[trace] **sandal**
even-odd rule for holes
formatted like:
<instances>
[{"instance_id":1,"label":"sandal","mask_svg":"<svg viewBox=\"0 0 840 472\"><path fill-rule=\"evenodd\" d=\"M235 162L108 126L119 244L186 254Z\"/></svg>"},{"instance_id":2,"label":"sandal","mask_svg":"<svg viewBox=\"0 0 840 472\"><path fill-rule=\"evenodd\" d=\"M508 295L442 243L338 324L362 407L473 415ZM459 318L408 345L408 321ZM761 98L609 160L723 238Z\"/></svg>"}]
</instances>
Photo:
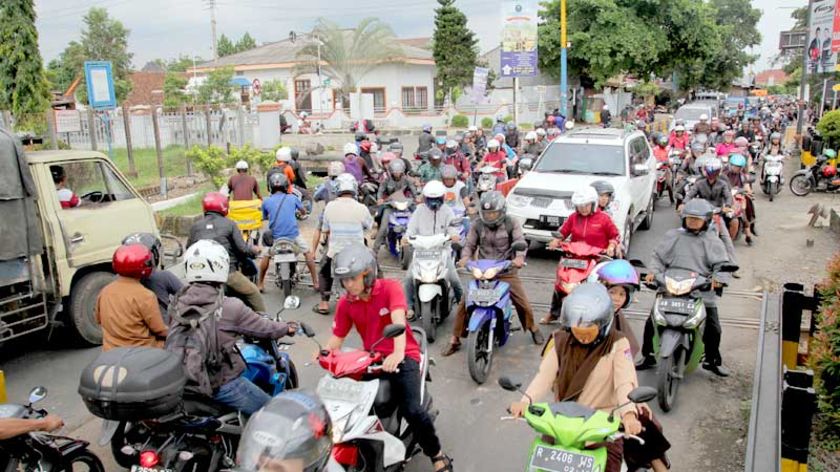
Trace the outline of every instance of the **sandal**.
<instances>
[{"instance_id":1,"label":"sandal","mask_svg":"<svg viewBox=\"0 0 840 472\"><path fill-rule=\"evenodd\" d=\"M416 316L414 310L408 310L406 313L406 320L410 322L412 322L415 320Z\"/></svg>"},{"instance_id":2,"label":"sandal","mask_svg":"<svg viewBox=\"0 0 840 472\"><path fill-rule=\"evenodd\" d=\"M325 316L330 314L330 310L328 309L324 309L320 308L319 304L315 304L312 309L313 312L321 315L325 315Z\"/></svg>"},{"instance_id":3,"label":"sandal","mask_svg":"<svg viewBox=\"0 0 840 472\"><path fill-rule=\"evenodd\" d=\"M431 459L435 472L454 472L453 464L454 460L446 454L442 453L437 456ZM439 464L444 464L441 468L436 467Z\"/></svg>"},{"instance_id":4,"label":"sandal","mask_svg":"<svg viewBox=\"0 0 840 472\"><path fill-rule=\"evenodd\" d=\"M460 342L458 343L451 343L443 349L441 353L442 357L447 357L459 351L461 347L461 343Z\"/></svg>"},{"instance_id":5,"label":"sandal","mask_svg":"<svg viewBox=\"0 0 840 472\"><path fill-rule=\"evenodd\" d=\"M551 315L546 315L546 316L541 319L540 318L539 324L544 325L549 325L556 321Z\"/></svg>"}]
</instances>

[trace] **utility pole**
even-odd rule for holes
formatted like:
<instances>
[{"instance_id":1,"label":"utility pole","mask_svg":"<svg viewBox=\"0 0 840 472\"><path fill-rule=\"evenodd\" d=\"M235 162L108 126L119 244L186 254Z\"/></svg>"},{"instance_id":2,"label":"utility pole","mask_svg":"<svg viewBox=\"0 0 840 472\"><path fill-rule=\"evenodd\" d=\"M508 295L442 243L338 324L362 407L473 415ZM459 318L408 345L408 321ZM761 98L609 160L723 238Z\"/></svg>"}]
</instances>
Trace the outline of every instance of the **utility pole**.
<instances>
[{"instance_id":1,"label":"utility pole","mask_svg":"<svg viewBox=\"0 0 840 472\"><path fill-rule=\"evenodd\" d=\"M212 45L213 59L214 61L218 60L217 38L216 23L215 7L216 5L215 0L206 0L208 4L211 14L211 25Z\"/></svg>"},{"instance_id":2,"label":"utility pole","mask_svg":"<svg viewBox=\"0 0 840 472\"><path fill-rule=\"evenodd\" d=\"M561 46L561 95L560 112L564 117L568 117L567 111L568 95L567 61L567 30L566 7L566 0L560 0Z\"/></svg>"},{"instance_id":3,"label":"utility pole","mask_svg":"<svg viewBox=\"0 0 840 472\"><path fill-rule=\"evenodd\" d=\"M808 9L806 13L806 37L805 46L803 49L803 63L800 84L800 91L799 96L800 100L800 104L798 108L798 112L796 134L800 136L802 135L803 125L803 117L805 109L805 88L807 79L808 61L809 56L808 53L809 45L811 40L810 36L811 24L810 26L811 16L811 12L813 4L813 0L809 0L808 5Z\"/></svg>"}]
</instances>

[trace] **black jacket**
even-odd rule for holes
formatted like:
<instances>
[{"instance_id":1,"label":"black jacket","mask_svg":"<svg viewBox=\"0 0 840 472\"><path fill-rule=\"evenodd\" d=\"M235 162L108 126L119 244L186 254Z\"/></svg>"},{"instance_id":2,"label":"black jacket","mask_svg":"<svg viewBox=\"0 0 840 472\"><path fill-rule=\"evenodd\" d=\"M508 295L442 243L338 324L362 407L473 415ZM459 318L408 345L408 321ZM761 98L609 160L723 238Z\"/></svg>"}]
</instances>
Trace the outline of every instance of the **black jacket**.
<instances>
[{"instance_id":1,"label":"black jacket","mask_svg":"<svg viewBox=\"0 0 840 472\"><path fill-rule=\"evenodd\" d=\"M423 132L418 139L418 147L417 152L420 153L428 151L433 147L435 143L435 139L431 133Z\"/></svg>"},{"instance_id":2,"label":"black jacket","mask_svg":"<svg viewBox=\"0 0 840 472\"><path fill-rule=\"evenodd\" d=\"M688 202L693 198L698 197L706 200L712 205L719 208L724 206L731 207L733 203L730 185L722 176L718 176L713 186L709 184L708 179L703 178L696 181L694 185L685 196L685 201Z\"/></svg>"},{"instance_id":3,"label":"black jacket","mask_svg":"<svg viewBox=\"0 0 840 472\"><path fill-rule=\"evenodd\" d=\"M249 257L257 257L257 252L250 247L243 239L240 231L236 224L231 220L219 214L210 212L193 224L190 231L187 247L202 239L214 240L223 246L228 252L230 256L230 269L232 272L238 270L239 262Z\"/></svg>"}]
</instances>

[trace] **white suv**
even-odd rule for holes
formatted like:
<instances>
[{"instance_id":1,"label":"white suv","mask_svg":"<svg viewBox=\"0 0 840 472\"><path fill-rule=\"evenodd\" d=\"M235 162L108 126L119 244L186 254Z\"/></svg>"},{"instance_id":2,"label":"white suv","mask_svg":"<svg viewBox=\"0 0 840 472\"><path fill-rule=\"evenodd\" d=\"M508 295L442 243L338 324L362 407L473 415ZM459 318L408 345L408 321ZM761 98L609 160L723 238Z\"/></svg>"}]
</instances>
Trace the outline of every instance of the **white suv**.
<instances>
[{"instance_id":1,"label":"white suv","mask_svg":"<svg viewBox=\"0 0 840 472\"><path fill-rule=\"evenodd\" d=\"M615 189L614 199L609 211L620 233L625 248L629 248L630 237L635 228L648 229L652 226L655 184L655 158L644 134L640 131L626 132L620 129L591 128L574 130L554 140L537 159L532 170L519 181L507 197L508 213L522 221L525 238L530 241L548 242L570 214L574 211L570 199L575 190L599 180L608 181Z\"/></svg>"}]
</instances>

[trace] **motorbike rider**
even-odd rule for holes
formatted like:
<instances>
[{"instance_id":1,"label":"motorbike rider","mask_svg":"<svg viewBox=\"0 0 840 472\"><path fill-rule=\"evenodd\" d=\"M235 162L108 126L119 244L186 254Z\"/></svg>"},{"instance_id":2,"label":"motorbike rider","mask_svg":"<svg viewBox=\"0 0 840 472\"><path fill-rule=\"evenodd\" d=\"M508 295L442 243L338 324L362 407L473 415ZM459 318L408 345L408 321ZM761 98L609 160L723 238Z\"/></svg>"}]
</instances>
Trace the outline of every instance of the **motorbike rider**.
<instances>
[{"instance_id":1,"label":"motorbike rider","mask_svg":"<svg viewBox=\"0 0 840 472\"><path fill-rule=\"evenodd\" d=\"M417 172L420 182L424 184L432 180L441 180L441 165L443 157L443 153L437 148L434 148L428 152L428 160L419 167Z\"/></svg>"},{"instance_id":2,"label":"motorbike rider","mask_svg":"<svg viewBox=\"0 0 840 472\"><path fill-rule=\"evenodd\" d=\"M474 137L474 141L475 147L477 152L482 152L486 150L487 144L487 137L484 132L484 128L478 127L475 132Z\"/></svg>"},{"instance_id":3,"label":"motorbike rider","mask_svg":"<svg viewBox=\"0 0 840 472\"><path fill-rule=\"evenodd\" d=\"M519 133L516 125L513 121L509 121L506 125L505 136L505 143L512 149L518 149L520 144L519 139Z\"/></svg>"},{"instance_id":4,"label":"motorbike rider","mask_svg":"<svg viewBox=\"0 0 840 472\"><path fill-rule=\"evenodd\" d=\"M612 184L604 180L598 180L591 183L590 186L595 189L598 195L598 210L606 213L612 218L612 210L611 203L613 202L615 190Z\"/></svg>"},{"instance_id":5,"label":"motorbike rider","mask_svg":"<svg viewBox=\"0 0 840 472\"><path fill-rule=\"evenodd\" d=\"M445 233L454 242L460 242L460 224L456 223L455 216L451 209L445 202L446 188L442 182L434 180L427 183L422 190L424 203L417 206L410 219L404 236L408 239L414 236L432 236ZM454 259L450 257L446 277L453 289L455 303L459 302L463 296L463 287L457 272ZM403 278L403 284L408 304L409 320L413 319L415 303L413 285L414 280L410 272Z\"/></svg>"},{"instance_id":6,"label":"motorbike rider","mask_svg":"<svg viewBox=\"0 0 840 472\"><path fill-rule=\"evenodd\" d=\"M708 158L703 162L702 172L705 178L697 180L685 196L683 201L687 202L695 198L702 198L716 208L720 208L723 213L722 218L725 224L723 228L719 231L720 237L723 242L730 260L734 265L736 261L735 252L730 232L735 226L726 215L733 205L731 189L728 180L719 178L722 170L722 162L717 158Z\"/></svg>"},{"instance_id":7,"label":"motorbike rider","mask_svg":"<svg viewBox=\"0 0 840 472\"><path fill-rule=\"evenodd\" d=\"M266 186L270 195L271 194L270 179L276 172L286 176L289 182L295 182L295 171L291 164L292 162L292 150L288 147L280 147L275 154L275 165L266 173Z\"/></svg>"},{"instance_id":8,"label":"motorbike rider","mask_svg":"<svg viewBox=\"0 0 840 472\"><path fill-rule=\"evenodd\" d=\"M460 174L460 178L466 182L470 175L470 162L460 150L460 147L454 139L447 142L446 149L442 162L443 165L452 165Z\"/></svg>"},{"instance_id":9,"label":"motorbike rider","mask_svg":"<svg viewBox=\"0 0 840 472\"><path fill-rule=\"evenodd\" d=\"M639 416L647 407L630 403L627 396L639 383L632 363L631 348L625 334L618 330L614 322L613 306L607 290L602 284L586 283L575 288L564 303L561 315L562 328L554 332L544 352L538 372L527 388L521 400L510 404L509 410L514 417L521 417L530 400L544 398L549 392L553 392L555 402L574 401L594 409L610 412L617 408L616 415L621 419L626 433L636 435L642 432ZM607 462L605 472L621 472L623 448L621 441L607 442Z\"/></svg>"},{"instance_id":10,"label":"motorbike rider","mask_svg":"<svg viewBox=\"0 0 840 472\"><path fill-rule=\"evenodd\" d=\"M353 143L347 143L344 147L344 157L343 164L345 168L345 172L351 174L356 180L359 185L361 185L366 177L373 180L374 178L364 159L359 156L357 146Z\"/></svg>"},{"instance_id":11,"label":"motorbike rider","mask_svg":"<svg viewBox=\"0 0 840 472\"><path fill-rule=\"evenodd\" d=\"M634 358L640 349L639 344L622 311L633 301L633 296L640 288L640 280L638 272L626 259L615 259L598 265L590 279L603 284L607 289L613 305L616 328L626 336Z\"/></svg>"},{"instance_id":12,"label":"motorbike rider","mask_svg":"<svg viewBox=\"0 0 840 472\"><path fill-rule=\"evenodd\" d=\"M669 230L653 252L651 272L647 275L646 282L652 282L657 274L663 273L670 268L678 268L691 271L707 277L714 275L724 264L733 263L728 257L726 249L713 228L712 219L714 208L708 201L700 198L688 200L681 210L682 227ZM709 290L700 293L707 311L703 335L703 340L705 347L705 358L702 367L722 377L728 377L729 371L723 366L720 350L721 326L719 321L714 290L726 279L721 274ZM641 360L637 365L638 370L650 369L656 365L653 348L653 324L650 317L645 326Z\"/></svg>"},{"instance_id":13,"label":"motorbike rider","mask_svg":"<svg viewBox=\"0 0 840 472\"><path fill-rule=\"evenodd\" d=\"M529 131L525 137L525 145L523 151L524 154L530 154L534 156L539 156L545 148L544 144L538 140L537 132L533 131Z\"/></svg>"},{"instance_id":14,"label":"motorbike rider","mask_svg":"<svg viewBox=\"0 0 840 472\"><path fill-rule=\"evenodd\" d=\"M689 143L689 138L686 133L685 127L682 125L676 125L674 129L674 133L669 137L669 147L680 150L685 151Z\"/></svg>"},{"instance_id":15,"label":"motorbike rider","mask_svg":"<svg viewBox=\"0 0 840 472\"><path fill-rule=\"evenodd\" d=\"M506 130L506 125L502 115L496 115L496 122L492 128L492 133L494 136L498 134L504 134Z\"/></svg>"},{"instance_id":16,"label":"motorbike rider","mask_svg":"<svg viewBox=\"0 0 840 472\"><path fill-rule=\"evenodd\" d=\"M134 243L119 246L114 253L112 259L112 267L117 277L100 291L94 309L96 321L101 325L103 337L102 350L107 351L114 348L143 346L152 347L162 347L169 329L164 322L154 293L143 286L140 280L151 275L154 265L152 252L143 244Z\"/></svg>"},{"instance_id":17,"label":"motorbike rider","mask_svg":"<svg viewBox=\"0 0 840 472\"><path fill-rule=\"evenodd\" d=\"M417 153L423 153L428 151L434 146L435 140L434 136L432 134L432 128L431 124L424 124L422 127L422 132L418 138L418 146Z\"/></svg>"},{"instance_id":18,"label":"motorbike rider","mask_svg":"<svg viewBox=\"0 0 840 472\"><path fill-rule=\"evenodd\" d=\"M707 135L711 132L711 128L708 121L709 119L708 115L704 113L699 116L699 122L695 124L693 131L692 130L693 134L705 134Z\"/></svg>"},{"instance_id":19,"label":"motorbike rider","mask_svg":"<svg viewBox=\"0 0 840 472\"><path fill-rule=\"evenodd\" d=\"M523 154L521 158L518 161L516 166L518 175L514 178L509 179L505 181L497 183L496 190L502 193L506 197L521 179L526 174L532 169L535 157L530 154Z\"/></svg>"},{"instance_id":20,"label":"motorbike rider","mask_svg":"<svg viewBox=\"0 0 840 472\"><path fill-rule=\"evenodd\" d=\"M580 241L603 250L608 257L619 256L621 252L619 231L609 215L598 209L599 196L597 191L591 186L586 186L574 192L571 199L575 212L569 216L559 230L560 238L553 239L548 245L549 249L557 249L563 240L569 239L573 242ZM563 299L566 295L555 289L548 314L540 320L540 324L549 324L560 316Z\"/></svg>"},{"instance_id":21,"label":"motorbike rider","mask_svg":"<svg viewBox=\"0 0 840 472\"><path fill-rule=\"evenodd\" d=\"M777 132L770 133L770 135L765 152L766 154L775 155L779 155L784 154L783 146L781 141L782 137L781 133Z\"/></svg>"},{"instance_id":22,"label":"motorbike rider","mask_svg":"<svg viewBox=\"0 0 840 472\"><path fill-rule=\"evenodd\" d=\"M124 238L121 245L137 244L141 244L147 247L152 254L152 260L153 266L151 274L140 279L142 285L153 292L156 296L161 314L164 322L168 322L167 310L171 298L182 286L180 279L170 271L162 270L161 262L162 244L159 238L151 233L133 233Z\"/></svg>"},{"instance_id":23,"label":"motorbike rider","mask_svg":"<svg viewBox=\"0 0 840 472\"><path fill-rule=\"evenodd\" d=\"M359 157L363 159L368 169L375 169L375 166L373 158L374 150L374 143L371 142L367 134L364 134L358 144L359 152Z\"/></svg>"},{"instance_id":24,"label":"motorbike rider","mask_svg":"<svg viewBox=\"0 0 840 472\"><path fill-rule=\"evenodd\" d=\"M292 181L293 185L303 192L306 192L307 188L306 179L306 171L299 160L300 154L299 150L293 147L290 151L292 160L290 164L295 174L295 179Z\"/></svg>"},{"instance_id":25,"label":"motorbike rider","mask_svg":"<svg viewBox=\"0 0 840 472\"><path fill-rule=\"evenodd\" d=\"M378 195L378 203L381 212L378 218L379 224L373 247L374 254L378 255L387 234L389 217L393 213L393 209L388 203L394 196L398 200L407 200L411 204L420 197L419 193L412 182L405 175L405 167L403 161L399 160L394 160L389 165L389 176L387 180L380 185Z\"/></svg>"},{"instance_id":26,"label":"motorbike rider","mask_svg":"<svg viewBox=\"0 0 840 472\"><path fill-rule=\"evenodd\" d=\"M747 158L740 154L734 153L729 156L729 162L725 174L732 189L741 189L745 194L745 208L743 209L746 222L743 229L745 234L745 241L748 245L752 245L752 235L751 226L755 219L755 213L752 201L752 190L750 181L752 180L746 171ZM730 227L737 226L737 222L730 222ZM732 236L731 230L729 235Z\"/></svg>"},{"instance_id":27,"label":"motorbike rider","mask_svg":"<svg viewBox=\"0 0 840 472\"><path fill-rule=\"evenodd\" d=\"M536 132L537 138L536 143L541 146L542 150L544 150L547 145L548 144L546 140L547 134L546 130L543 128L539 128L534 132Z\"/></svg>"},{"instance_id":28,"label":"motorbike rider","mask_svg":"<svg viewBox=\"0 0 840 472\"><path fill-rule=\"evenodd\" d=\"M608 105L604 104L600 113L600 120L604 128L607 128L611 126L611 122L612 116Z\"/></svg>"},{"instance_id":29,"label":"motorbike rider","mask_svg":"<svg viewBox=\"0 0 840 472\"><path fill-rule=\"evenodd\" d=\"M317 186L313 196L313 202L324 201L325 205L336 198L335 185L335 179L345 171L343 163L338 161L331 161L328 167L327 178L328 179Z\"/></svg>"},{"instance_id":30,"label":"motorbike rider","mask_svg":"<svg viewBox=\"0 0 840 472\"><path fill-rule=\"evenodd\" d=\"M242 298L251 309L258 312L266 312L266 306L258 287L252 282L239 270L242 263L247 260L258 256L258 250L244 241L241 233L236 224L226 217L228 213L228 199L219 192L210 192L202 199L202 205L204 216L191 225L187 246L191 246L196 242L203 239L213 239L228 251L230 266L228 270L227 288L237 296Z\"/></svg>"},{"instance_id":31,"label":"motorbike rider","mask_svg":"<svg viewBox=\"0 0 840 472\"><path fill-rule=\"evenodd\" d=\"M668 138L665 134L660 134L656 139L656 144L653 148L653 153L656 160L661 163L668 163L670 150L668 144Z\"/></svg>"},{"instance_id":32,"label":"motorbike rider","mask_svg":"<svg viewBox=\"0 0 840 472\"><path fill-rule=\"evenodd\" d=\"M318 292L318 282L317 271L314 259L311 254L307 241L302 237L298 225L297 213L306 215L306 211L301 201L296 196L288 194L289 181L282 174L276 174L271 177L270 183L272 195L262 203L262 212L263 220L268 221L268 228L271 238L267 237L269 233L265 234L263 240L264 248L260 265L260 272L258 282L259 291L264 291L264 282L271 258L271 249L275 241L282 239L292 240L304 255L306 264L310 272L313 282L313 289Z\"/></svg>"},{"instance_id":33,"label":"motorbike rider","mask_svg":"<svg viewBox=\"0 0 840 472\"><path fill-rule=\"evenodd\" d=\"M482 195L479 204L479 219L471 226L464 245L459 263L463 267L471 258L500 260L512 256L512 270L497 276L497 280L504 281L510 284L510 296L524 330L530 332L534 343L539 345L544 342L544 337L534 322L532 310L517 270L524 266L526 251L511 253L511 246L518 241L525 241L521 225L506 213L506 202L503 195L497 191L489 191ZM465 336L467 315L464 299L458 305L452 336L449 344L442 353L445 358L460 350L461 345L460 338Z\"/></svg>"},{"instance_id":34,"label":"motorbike rider","mask_svg":"<svg viewBox=\"0 0 840 472\"><path fill-rule=\"evenodd\" d=\"M487 146L487 152L476 166L476 169L480 169L486 166L491 166L498 169L497 175L497 180L502 181L507 178L507 170L508 162L506 153L501 148L501 143L494 138L488 141Z\"/></svg>"},{"instance_id":35,"label":"motorbike rider","mask_svg":"<svg viewBox=\"0 0 840 472\"><path fill-rule=\"evenodd\" d=\"M444 184L445 192L444 202L451 208L460 210L460 214L465 215L468 213L468 208L471 208L471 202L466 184L462 181L458 179L458 171L454 166L446 165L441 169L441 182ZM464 218L466 224L469 220Z\"/></svg>"},{"instance_id":36,"label":"motorbike rider","mask_svg":"<svg viewBox=\"0 0 840 472\"><path fill-rule=\"evenodd\" d=\"M252 200L255 194L257 199L262 200L257 179L248 173L249 167L248 162L241 160L235 164L236 174L231 176L227 183L231 200Z\"/></svg>"},{"instance_id":37,"label":"motorbike rider","mask_svg":"<svg viewBox=\"0 0 840 472\"><path fill-rule=\"evenodd\" d=\"M336 192L338 197L327 205L324 210L320 227L314 232L310 257L315 258L315 249L319 246L322 236L327 236L327 254L322 258L319 273L319 286L321 293L321 301L313 307L313 312L324 315L329 314L329 303L333 282L333 259L337 253L349 245L356 243L365 244L365 232L372 227L373 220L367 207L356 200L358 193L358 184L352 175L346 173L336 177Z\"/></svg>"},{"instance_id":38,"label":"motorbike rider","mask_svg":"<svg viewBox=\"0 0 840 472\"><path fill-rule=\"evenodd\" d=\"M731 130L726 130L723 134L723 141L715 147L715 152L718 157L727 156L738 148L734 141L735 133Z\"/></svg>"},{"instance_id":39,"label":"motorbike rider","mask_svg":"<svg viewBox=\"0 0 840 472\"><path fill-rule=\"evenodd\" d=\"M218 369L207 369L213 400L248 415L253 414L271 399L270 395L242 376L246 368L245 363L236 345L239 336L244 335L256 338L275 339L294 334L297 328L297 324L273 321L253 311L237 298L224 296L224 287L228 277L227 271L231 268L228 251L215 240L198 240L186 250L184 261L185 277L187 284L173 300L170 311L173 317L172 328L165 347L172 352L184 348L178 344L184 338L176 336L176 318L191 314L215 316L216 338L206 340L209 353L217 358ZM208 358L203 367L211 362Z\"/></svg>"},{"instance_id":40,"label":"motorbike rider","mask_svg":"<svg viewBox=\"0 0 840 472\"><path fill-rule=\"evenodd\" d=\"M351 329L355 326L367 351L374 348L385 356L383 367L385 373L382 378L389 380L394 391L393 398L398 399L400 411L412 429L424 453L431 459L436 472L453 472L452 459L443 452L431 417L420 401L422 379L419 372L420 348L406 321L407 303L400 284L397 280L377 278L377 265L371 250L357 243L344 247L335 255L334 270L335 277L339 279L347 293L341 297L336 307L332 335L325 346L325 350L340 350ZM400 336L377 343L382 338L384 327L390 324L404 324L408 329Z\"/></svg>"}]
</instances>

